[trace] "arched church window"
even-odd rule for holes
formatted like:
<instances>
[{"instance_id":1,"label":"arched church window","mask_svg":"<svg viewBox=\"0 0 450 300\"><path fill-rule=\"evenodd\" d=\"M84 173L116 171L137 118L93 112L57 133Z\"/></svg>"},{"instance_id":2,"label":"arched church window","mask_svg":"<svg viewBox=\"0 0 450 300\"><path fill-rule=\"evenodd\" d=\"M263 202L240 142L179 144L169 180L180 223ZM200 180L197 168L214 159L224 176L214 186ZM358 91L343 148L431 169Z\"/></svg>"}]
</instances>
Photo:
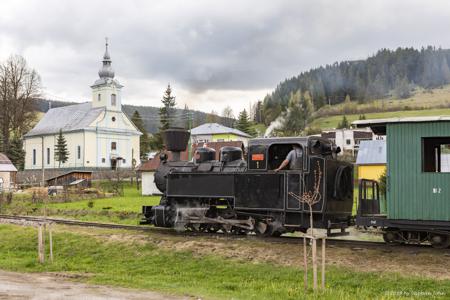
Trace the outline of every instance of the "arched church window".
<instances>
[{"instance_id":1,"label":"arched church window","mask_svg":"<svg viewBox=\"0 0 450 300\"><path fill-rule=\"evenodd\" d=\"M111 94L111 104L112 106L116 106L116 94Z\"/></svg>"},{"instance_id":2,"label":"arched church window","mask_svg":"<svg viewBox=\"0 0 450 300\"><path fill-rule=\"evenodd\" d=\"M101 101L101 94L98 94L98 101Z\"/></svg>"}]
</instances>

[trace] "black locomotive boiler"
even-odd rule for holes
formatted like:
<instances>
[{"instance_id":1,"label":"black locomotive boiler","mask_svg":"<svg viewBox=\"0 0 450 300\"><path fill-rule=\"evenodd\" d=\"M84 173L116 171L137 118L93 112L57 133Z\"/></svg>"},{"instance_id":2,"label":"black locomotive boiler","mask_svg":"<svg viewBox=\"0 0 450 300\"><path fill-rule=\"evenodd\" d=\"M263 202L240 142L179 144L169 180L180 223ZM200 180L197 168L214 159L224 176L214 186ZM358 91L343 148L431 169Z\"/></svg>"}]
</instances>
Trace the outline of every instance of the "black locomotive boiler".
<instances>
[{"instance_id":1,"label":"black locomotive boiler","mask_svg":"<svg viewBox=\"0 0 450 300\"><path fill-rule=\"evenodd\" d=\"M305 232L309 227L309 207L299 201L292 194L299 196L318 188L320 201L312 207L314 227L326 229L330 235L332 228L344 232L351 219L353 200L353 168L351 164L337 160L336 155L340 149L332 145L331 141L318 137L266 138L249 140L247 159L245 160L241 149L236 147L223 147L220 151L220 159L215 161L215 150L205 147L196 150L192 161L180 161L180 152L186 149L190 133L181 129L169 129L164 134L166 149L172 152L172 160L165 154L161 154L161 163L155 174L155 183L163 194L159 206L143 206L144 222L160 227L172 227L193 230L214 232L221 230L225 232L244 233L252 231L260 234L279 235L286 232L301 231ZM293 168L287 170L275 171L295 145L299 145L302 154Z\"/></svg>"}]
</instances>

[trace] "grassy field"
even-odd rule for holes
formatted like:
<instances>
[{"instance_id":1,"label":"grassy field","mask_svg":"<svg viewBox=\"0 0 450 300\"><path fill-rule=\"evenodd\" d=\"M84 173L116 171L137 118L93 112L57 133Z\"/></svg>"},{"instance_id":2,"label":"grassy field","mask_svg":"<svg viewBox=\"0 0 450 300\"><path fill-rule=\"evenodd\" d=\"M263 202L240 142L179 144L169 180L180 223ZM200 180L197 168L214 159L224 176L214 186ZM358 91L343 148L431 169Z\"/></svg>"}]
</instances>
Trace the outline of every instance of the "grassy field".
<instances>
[{"instance_id":1,"label":"grassy field","mask_svg":"<svg viewBox=\"0 0 450 300\"><path fill-rule=\"evenodd\" d=\"M350 122L357 120L363 111L379 111L374 113L364 113L367 119L398 117L434 116L439 115L450 115L450 85L446 85L441 88L427 90L420 88L414 91L410 97L405 99L398 99L392 98L373 100L367 103L358 104L352 103L358 111L353 114L345 114ZM345 108L346 103L342 103L332 106L324 107L324 109L330 111L331 115L315 119L309 126L323 129L329 129L336 128L338 124L342 119L343 112Z\"/></svg>"},{"instance_id":2,"label":"grassy field","mask_svg":"<svg viewBox=\"0 0 450 300\"><path fill-rule=\"evenodd\" d=\"M153 290L182 295L186 295L211 299L372 299L376 298L397 299L400 292L404 295L414 295L414 293L427 293L440 296L450 295L450 281L438 281L416 277L404 277L391 273L382 274L353 272L342 268L328 267L326 291L315 294L310 290L306 295L302 286L302 272L299 268L287 267L265 263L251 263L241 260L226 260L218 256L201 256L185 251L162 251L156 245L140 242L106 241L84 234L57 230L54 237L55 253L55 263L42 265L36 262L36 229L8 225L0 225L0 235L2 239L0 246L0 269L25 272L65 272L79 276L79 280L92 283Z\"/></svg>"},{"instance_id":3,"label":"grassy field","mask_svg":"<svg viewBox=\"0 0 450 300\"><path fill-rule=\"evenodd\" d=\"M124 196L111 197L109 198L93 199L93 206L89 207L90 200L86 200L73 202L57 203L50 203L48 207L63 210L77 210L84 209L94 211L102 211L106 210L114 212L141 212L143 205L158 205L160 197L158 196L141 196L141 190L137 190L136 187L129 184L125 184L124 189Z\"/></svg>"},{"instance_id":4,"label":"grassy field","mask_svg":"<svg viewBox=\"0 0 450 300\"><path fill-rule=\"evenodd\" d=\"M264 136L264 134L267 128L268 127L264 125L266 124L260 123L255 123L257 124L253 124L252 126L256 131L258 133L257 136L259 137Z\"/></svg>"},{"instance_id":5,"label":"grassy field","mask_svg":"<svg viewBox=\"0 0 450 300\"><path fill-rule=\"evenodd\" d=\"M124 186L124 196L120 196L105 198L97 198L65 202L53 202L51 197L46 202L46 211L49 216L68 218L86 221L111 222L125 224L138 224L141 218L142 205L158 205L160 198L159 196L141 196L141 191L127 182ZM17 194L10 205L3 205L0 210L3 213L7 213L21 215L44 215L44 205L42 201L38 203L32 203L31 196L21 195Z\"/></svg>"},{"instance_id":6,"label":"grassy field","mask_svg":"<svg viewBox=\"0 0 450 300\"><path fill-rule=\"evenodd\" d=\"M447 108L445 109L416 110L396 111L392 112L370 113L365 114L366 118L369 119L390 118L395 117L410 117L427 116L431 116L450 115L450 109ZM318 127L322 129L329 129L336 128L338 124L342 119L342 115L337 116L333 116L315 119L311 124L312 127ZM352 122L359 119L359 113L354 115L346 115L349 122Z\"/></svg>"}]
</instances>

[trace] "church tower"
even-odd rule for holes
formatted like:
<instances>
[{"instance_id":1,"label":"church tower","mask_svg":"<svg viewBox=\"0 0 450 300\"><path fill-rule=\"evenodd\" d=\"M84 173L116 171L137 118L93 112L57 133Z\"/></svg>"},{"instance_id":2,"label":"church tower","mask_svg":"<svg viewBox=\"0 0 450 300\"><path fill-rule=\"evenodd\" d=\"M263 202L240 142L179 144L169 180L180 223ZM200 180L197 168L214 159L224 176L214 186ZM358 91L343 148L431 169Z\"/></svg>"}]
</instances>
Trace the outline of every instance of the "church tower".
<instances>
[{"instance_id":1,"label":"church tower","mask_svg":"<svg viewBox=\"0 0 450 300\"><path fill-rule=\"evenodd\" d=\"M116 80L114 78L115 73L111 66L111 58L108 49L108 39L106 39L105 52L103 58L103 64L101 68L98 73L99 77L91 87L92 89L92 107L95 108L100 107L104 107L110 111L121 111L122 106L121 101L121 90L123 86Z\"/></svg>"}]
</instances>

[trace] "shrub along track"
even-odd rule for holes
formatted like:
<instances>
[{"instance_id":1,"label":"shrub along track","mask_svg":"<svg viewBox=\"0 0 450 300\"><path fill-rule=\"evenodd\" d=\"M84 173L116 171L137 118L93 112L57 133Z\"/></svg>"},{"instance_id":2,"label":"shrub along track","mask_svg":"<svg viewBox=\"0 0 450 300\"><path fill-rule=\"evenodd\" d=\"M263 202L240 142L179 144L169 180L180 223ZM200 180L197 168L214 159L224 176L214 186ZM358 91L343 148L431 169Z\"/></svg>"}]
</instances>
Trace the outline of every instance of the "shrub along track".
<instances>
[{"instance_id":1,"label":"shrub along track","mask_svg":"<svg viewBox=\"0 0 450 300\"><path fill-rule=\"evenodd\" d=\"M296 236L266 237L254 235L244 235L217 233L198 232L186 231L178 231L171 228L163 228L138 225L129 225L109 223L89 222L85 221L73 220L45 217L6 215L0 213L0 223L8 223L8 221L16 223L24 222L29 223L42 223L49 222L59 224L72 226L91 227L110 229L120 229L136 231L159 233L170 235L174 235L188 237L210 237L216 239L245 239L250 240L254 239L271 243L284 244L299 244L303 242L303 238ZM327 245L345 246L357 250L360 248L377 248L394 249L399 247L412 249L417 248L425 248L443 252L450 252L449 250L443 249L435 249L428 245L410 245L388 244L382 242L359 240L355 240L331 238L327 238Z\"/></svg>"}]
</instances>

